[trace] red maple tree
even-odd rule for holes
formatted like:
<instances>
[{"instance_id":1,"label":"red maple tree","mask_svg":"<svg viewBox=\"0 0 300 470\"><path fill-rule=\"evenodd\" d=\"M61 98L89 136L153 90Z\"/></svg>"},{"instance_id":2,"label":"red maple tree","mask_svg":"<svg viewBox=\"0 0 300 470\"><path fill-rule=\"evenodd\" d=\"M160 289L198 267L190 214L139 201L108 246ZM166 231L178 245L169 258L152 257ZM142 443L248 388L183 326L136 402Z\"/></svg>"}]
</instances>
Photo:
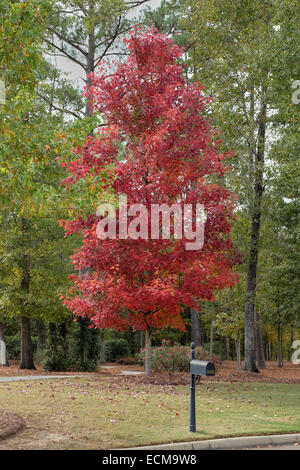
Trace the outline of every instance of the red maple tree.
<instances>
[{"instance_id":1,"label":"red maple tree","mask_svg":"<svg viewBox=\"0 0 300 470\"><path fill-rule=\"evenodd\" d=\"M154 328L174 327L185 330L181 312L184 305L197 308L196 299L214 300L214 291L233 285L236 279L232 272L234 253L230 236L233 201L232 195L221 184L223 175L228 170L223 161L226 156L217 152L218 134L203 113L210 98L204 97L203 88L199 83L188 83L179 60L183 52L171 39L152 30L145 33L137 29L126 41L129 52L128 60L113 71L107 66L102 66L93 77L92 100L94 111L100 114L105 123L78 151L78 158L67 165L71 175L65 180L65 184L75 184L79 178L102 176L101 185L109 187L116 195L126 195L128 206L141 203L148 209L154 204L192 204L194 219L196 202L204 205L206 214L204 244L201 250L186 250L187 238L175 239L173 230L169 239L122 239L117 235L116 239L99 240L96 234L97 223L104 217L91 214L83 220L64 221L66 234L82 231L84 237L81 249L72 256L75 270L87 270L85 275L72 276L73 285L70 294L63 302L76 316L88 316L96 328L104 328L146 330L146 374L151 374L151 336ZM117 210L117 230L119 226L119 214ZM151 218L147 221L151 233ZM135 217L128 217L129 224Z\"/></svg>"}]
</instances>

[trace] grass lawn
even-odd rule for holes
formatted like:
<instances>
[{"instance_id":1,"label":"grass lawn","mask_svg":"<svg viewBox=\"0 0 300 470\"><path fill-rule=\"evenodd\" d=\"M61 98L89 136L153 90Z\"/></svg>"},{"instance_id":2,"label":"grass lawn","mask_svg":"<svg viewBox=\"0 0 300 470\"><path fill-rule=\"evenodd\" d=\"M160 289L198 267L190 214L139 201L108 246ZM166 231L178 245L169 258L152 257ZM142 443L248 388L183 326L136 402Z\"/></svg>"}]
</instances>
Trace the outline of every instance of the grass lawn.
<instances>
[{"instance_id":1,"label":"grass lawn","mask_svg":"<svg viewBox=\"0 0 300 470\"><path fill-rule=\"evenodd\" d=\"M220 382L204 383L197 387L196 397L197 417L197 433L188 433L189 409L189 386L136 385L120 377L107 378L87 377L25 382L0 383L0 410L15 412L23 416L27 423L27 428L15 436L0 442L0 449L109 449L142 445L231 436L296 432L300 432L300 384L224 383Z\"/></svg>"}]
</instances>

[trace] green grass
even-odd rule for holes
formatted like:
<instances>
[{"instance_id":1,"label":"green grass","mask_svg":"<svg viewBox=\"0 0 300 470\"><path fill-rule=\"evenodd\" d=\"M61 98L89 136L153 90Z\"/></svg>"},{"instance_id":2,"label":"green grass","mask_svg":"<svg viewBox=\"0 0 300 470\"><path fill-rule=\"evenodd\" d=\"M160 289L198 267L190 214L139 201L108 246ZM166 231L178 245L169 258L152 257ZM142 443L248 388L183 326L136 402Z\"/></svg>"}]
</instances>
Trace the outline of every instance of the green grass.
<instances>
[{"instance_id":1,"label":"green grass","mask_svg":"<svg viewBox=\"0 0 300 470\"><path fill-rule=\"evenodd\" d=\"M19 382L0 384L0 409L18 413L26 418L27 428L16 436L0 443L0 449L25 449L29 448L50 449L107 449L181 441L245 435L285 433L300 431L300 384L216 383L204 383L197 387L196 397L197 417L197 433L188 433L189 409L189 386L176 386L134 385L117 378L110 379L82 377L75 379L46 380L42 382Z\"/></svg>"}]
</instances>

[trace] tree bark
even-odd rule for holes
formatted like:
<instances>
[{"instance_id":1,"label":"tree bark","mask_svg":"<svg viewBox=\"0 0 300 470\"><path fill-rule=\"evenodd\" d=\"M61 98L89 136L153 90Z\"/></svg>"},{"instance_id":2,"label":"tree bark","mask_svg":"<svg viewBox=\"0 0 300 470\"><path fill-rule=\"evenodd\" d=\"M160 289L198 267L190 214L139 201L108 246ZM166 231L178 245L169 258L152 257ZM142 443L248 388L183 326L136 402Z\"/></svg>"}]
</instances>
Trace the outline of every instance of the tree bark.
<instances>
[{"instance_id":1,"label":"tree bark","mask_svg":"<svg viewBox=\"0 0 300 470\"><path fill-rule=\"evenodd\" d=\"M4 323L2 322L0 322L0 364L4 367L9 367L9 364L7 358L6 348L6 344L4 330Z\"/></svg>"},{"instance_id":2,"label":"tree bark","mask_svg":"<svg viewBox=\"0 0 300 470\"><path fill-rule=\"evenodd\" d=\"M33 358L33 351L31 338L30 325L30 318L22 316L21 319L21 360L19 368L22 369L31 369L29 370L35 369Z\"/></svg>"},{"instance_id":3,"label":"tree bark","mask_svg":"<svg viewBox=\"0 0 300 470\"><path fill-rule=\"evenodd\" d=\"M201 320L199 316L199 312L196 309L192 308L191 311L191 341L194 342L196 347L203 347L203 331L202 324Z\"/></svg>"},{"instance_id":4,"label":"tree bark","mask_svg":"<svg viewBox=\"0 0 300 470\"><path fill-rule=\"evenodd\" d=\"M265 99L266 89L262 86L262 94L258 124L258 139L257 148L255 154L254 185L253 204L251 218L251 230L250 249L248 265L245 311L245 359L244 368L249 371L258 372L255 361L255 348L254 319L255 297L256 291L257 269L259 246L259 241L261 221L261 207L263 192L263 182L264 160L266 125L266 119L267 107Z\"/></svg>"},{"instance_id":5,"label":"tree bark","mask_svg":"<svg viewBox=\"0 0 300 470\"><path fill-rule=\"evenodd\" d=\"M257 355L257 359L258 367L264 369L266 368L264 353L263 341L262 334L262 322L260 314L256 313L256 335Z\"/></svg>"},{"instance_id":6,"label":"tree bark","mask_svg":"<svg viewBox=\"0 0 300 470\"><path fill-rule=\"evenodd\" d=\"M145 375L149 377L152 373L152 350L151 346L152 342L152 333L151 329L148 327L146 328L145 337Z\"/></svg>"},{"instance_id":7,"label":"tree bark","mask_svg":"<svg viewBox=\"0 0 300 470\"><path fill-rule=\"evenodd\" d=\"M237 339L235 341L236 352L237 362L237 369L239 372L242 368L241 361L241 355L240 338L240 333L239 331Z\"/></svg>"},{"instance_id":8,"label":"tree bark","mask_svg":"<svg viewBox=\"0 0 300 470\"><path fill-rule=\"evenodd\" d=\"M143 347L143 331L138 331L138 353L140 353Z\"/></svg>"}]
</instances>

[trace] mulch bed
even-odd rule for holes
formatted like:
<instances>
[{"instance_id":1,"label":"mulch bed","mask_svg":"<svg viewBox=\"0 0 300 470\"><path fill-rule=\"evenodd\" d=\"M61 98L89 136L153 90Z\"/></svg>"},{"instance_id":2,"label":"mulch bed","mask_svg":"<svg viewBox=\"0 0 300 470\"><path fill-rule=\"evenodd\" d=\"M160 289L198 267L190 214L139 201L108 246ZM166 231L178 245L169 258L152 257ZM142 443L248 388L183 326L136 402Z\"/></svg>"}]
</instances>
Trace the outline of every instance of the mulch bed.
<instances>
[{"instance_id":1,"label":"mulch bed","mask_svg":"<svg viewBox=\"0 0 300 470\"><path fill-rule=\"evenodd\" d=\"M96 372L50 372L43 370L41 365L36 365L37 369L32 371L26 370L19 370L19 361L10 361L10 367L0 367L0 377L22 375L73 375L101 377L119 377L122 382L161 385L189 385L190 379L189 373L185 372L170 373L166 372L154 372L150 378L143 375L125 376L121 374L123 370L143 371L143 368L137 365L122 365L114 363L107 363L106 366L113 366L109 370L102 367ZM217 381L230 382L248 382L271 383L300 383L300 364L296 365L289 362L285 362L283 367L279 368L274 360L266 362L266 369L261 369L259 373L253 373L245 371L236 371L236 361L223 361L221 365L216 361L216 373L215 377L201 378L201 382L213 382Z\"/></svg>"},{"instance_id":2,"label":"mulch bed","mask_svg":"<svg viewBox=\"0 0 300 470\"><path fill-rule=\"evenodd\" d=\"M25 427L25 420L20 416L16 414L9 413L4 411L0 411L0 440L4 439L15 434L21 430Z\"/></svg>"},{"instance_id":3,"label":"mulch bed","mask_svg":"<svg viewBox=\"0 0 300 470\"><path fill-rule=\"evenodd\" d=\"M20 361L14 360L9 360L9 367L4 367L0 366L0 377L22 376L22 375L26 376L43 375L77 375L77 372L51 372L44 370L41 364L35 364L36 370L23 369L19 369ZM79 373L82 374L90 374L85 372L83 373Z\"/></svg>"},{"instance_id":4,"label":"mulch bed","mask_svg":"<svg viewBox=\"0 0 300 470\"><path fill-rule=\"evenodd\" d=\"M9 367L4 367L0 366L0 377L4 377L21 376L50 375L81 375L86 376L95 375L106 376L122 374L121 373L122 370L126 370L143 371L144 369L138 365L121 365L114 363L105 363L104 366L111 366L111 369L106 369L100 366L98 372L88 372L68 371L56 372L58 371L51 372L43 369L41 364L35 364L36 370L20 369L19 368L20 361L14 360L9 360Z\"/></svg>"},{"instance_id":5,"label":"mulch bed","mask_svg":"<svg viewBox=\"0 0 300 470\"><path fill-rule=\"evenodd\" d=\"M260 373L256 373L245 371L236 371L236 363L233 361L224 361L222 365L218 364L216 366L216 375L213 377L201 377L200 383L221 382L227 382L231 383L236 382L278 383L285 383L290 384L295 383L300 383L300 365L296 365L286 362L282 368L279 368L276 363L270 361L266 363L266 369L261 369ZM168 373L166 372L154 372L151 377L141 376L129 376L122 378L122 381L126 381L131 383L161 385L184 385L189 386L190 382L190 374L185 372Z\"/></svg>"}]
</instances>

